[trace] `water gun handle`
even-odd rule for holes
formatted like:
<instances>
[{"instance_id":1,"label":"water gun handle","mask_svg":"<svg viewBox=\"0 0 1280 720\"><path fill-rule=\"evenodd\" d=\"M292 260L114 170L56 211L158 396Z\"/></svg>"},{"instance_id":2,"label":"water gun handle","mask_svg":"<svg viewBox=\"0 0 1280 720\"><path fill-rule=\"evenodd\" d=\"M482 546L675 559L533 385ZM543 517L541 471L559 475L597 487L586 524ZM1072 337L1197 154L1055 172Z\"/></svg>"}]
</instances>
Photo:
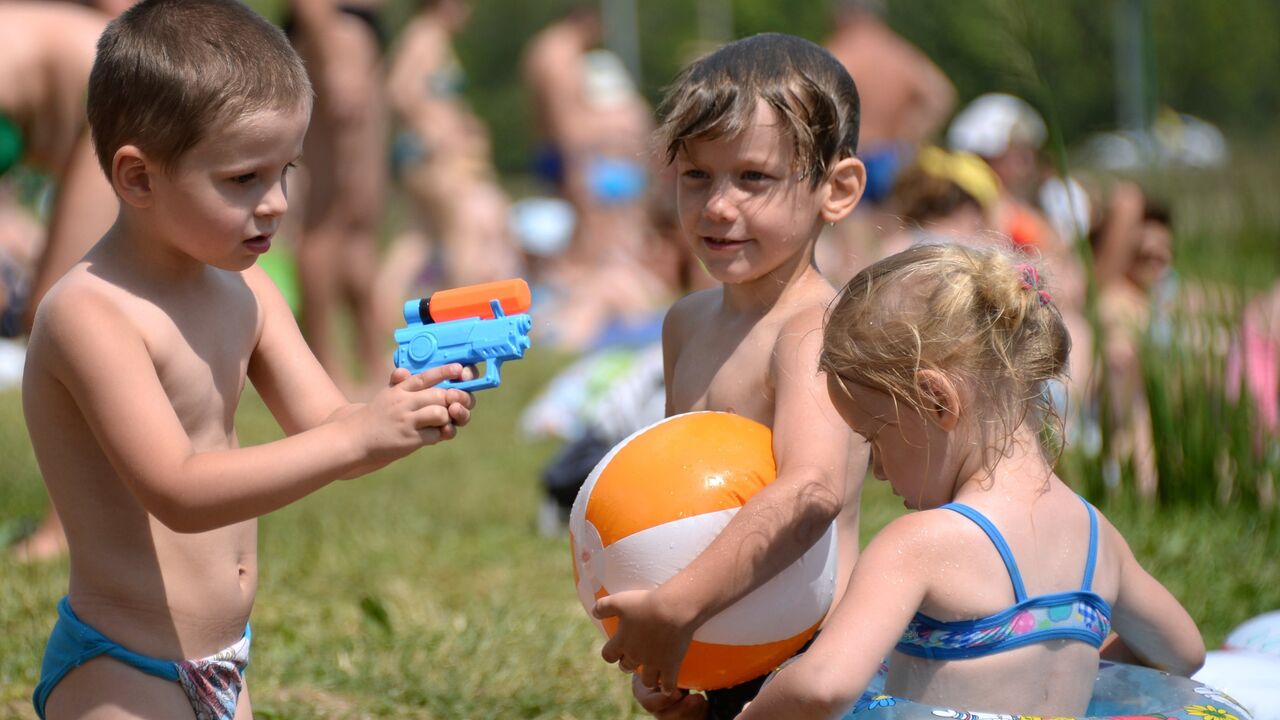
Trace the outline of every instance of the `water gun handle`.
<instances>
[{"instance_id":1,"label":"water gun handle","mask_svg":"<svg viewBox=\"0 0 1280 720\"><path fill-rule=\"evenodd\" d=\"M485 366L485 372L483 376L464 381L445 380L439 383L438 387L449 389L457 389L469 392L496 387L500 385L501 380L500 373L501 364L506 360L501 357L484 358ZM489 305L495 319L505 317L499 299L492 299ZM481 359L475 357L469 365L477 364ZM527 327L523 329L527 332Z\"/></svg>"}]
</instances>

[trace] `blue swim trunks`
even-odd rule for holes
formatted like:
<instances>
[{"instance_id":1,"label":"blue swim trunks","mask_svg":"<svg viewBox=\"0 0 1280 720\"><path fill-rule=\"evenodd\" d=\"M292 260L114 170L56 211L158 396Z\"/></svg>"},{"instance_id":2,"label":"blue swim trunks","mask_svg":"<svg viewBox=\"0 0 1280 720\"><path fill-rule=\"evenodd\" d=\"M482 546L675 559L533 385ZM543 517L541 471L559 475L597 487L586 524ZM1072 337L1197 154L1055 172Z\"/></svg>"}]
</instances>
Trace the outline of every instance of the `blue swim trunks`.
<instances>
[{"instance_id":1,"label":"blue swim trunks","mask_svg":"<svg viewBox=\"0 0 1280 720\"><path fill-rule=\"evenodd\" d=\"M864 199L877 204L883 203L889 198L898 175L909 160L908 151L902 146L894 144L886 144L864 149L858 154L866 169L866 186L864 190Z\"/></svg>"},{"instance_id":2,"label":"blue swim trunks","mask_svg":"<svg viewBox=\"0 0 1280 720\"><path fill-rule=\"evenodd\" d=\"M38 716L43 720L47 701L54 688L69 672L92 659L106 655L148 674L180 684L191 704L197 720L230 720L234 717L251 645L251 630L247 624L242 638L230 647L208 658L183 661L162 660L139 654L122 647L79 619L72 610L68 598L64 596L58 605L58 618L46 647L41 670L41 679L32 698Z\"/></svg>"},{"instance_id":3,"label":"blue swim trunks","mask_svg":"<svg viewBox=\"0 0 1280 720\"><path fill-rule=\"evenodd\" d=\"M645 167L635 159L600 155L589 159L586 170L586 184L593 198L602 205L618 205L636 201L642 197L647 187L647 173Z\"/></svg>"}]
</instances>

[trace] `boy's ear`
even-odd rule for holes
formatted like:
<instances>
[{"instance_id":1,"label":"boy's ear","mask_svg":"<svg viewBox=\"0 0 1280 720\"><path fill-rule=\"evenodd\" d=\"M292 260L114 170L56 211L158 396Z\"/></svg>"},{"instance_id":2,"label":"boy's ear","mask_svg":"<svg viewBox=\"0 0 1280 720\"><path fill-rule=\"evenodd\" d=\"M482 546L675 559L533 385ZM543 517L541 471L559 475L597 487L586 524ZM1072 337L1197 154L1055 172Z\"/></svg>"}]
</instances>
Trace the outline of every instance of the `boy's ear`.
<instances>
[{"instance_id":1,"label":"boy's ear","mask_svg":"<svg viewBox=\"0 0 1280 720\"><path fill-rule=\"evenodd\" d=\"M866 167L856 156L840 159L831 169L827 182L829 192L822 206L820 213L823 221L827 223L834 223L848 216L859 202L866 185Z\"/></svg>"},{"instance_id":2,"label":"boy's ear","mask_svg":"<svg viewBox=\"0 0 1280 720\"><path fill-rule=\"evenodd\" d=\"M930 369L921 369L916 372L916 384L920 391L920 395L926 404L927 415L936 422L942 431L951 432L957 427L960 413L960 399L958 389L943 373Z\"/></svg>"},{"instance_id":3,"label":"boy's ear","mask_svg":"<svg viewBox=\"0 0 1280 720\"><path fill-rule=\"evenodd\" d=\"M141 149L133 145L124 145L117 149L113 157L111 168L111 181L117 194L127 203L138 208L150 207L153 199L151 180L156 169Z\"/></svg>"}]
</instances>

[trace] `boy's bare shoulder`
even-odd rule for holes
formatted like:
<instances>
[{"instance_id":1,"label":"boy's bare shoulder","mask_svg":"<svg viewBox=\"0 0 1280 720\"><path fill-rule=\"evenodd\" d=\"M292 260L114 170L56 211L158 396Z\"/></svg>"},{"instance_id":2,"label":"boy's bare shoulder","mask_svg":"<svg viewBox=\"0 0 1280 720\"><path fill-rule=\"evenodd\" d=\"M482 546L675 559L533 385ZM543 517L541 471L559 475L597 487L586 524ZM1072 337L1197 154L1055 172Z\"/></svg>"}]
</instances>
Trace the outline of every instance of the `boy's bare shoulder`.
<instances>
[{"instance_id":1,"label":"boy's bare shoulder","mask_svg":"<svg viewBox=\"0 0 1280 720\"><path fill-rule=\"evenodd\" d=\"M57 374L66 367L59 359L70 353L92 352L94 347L102 347L102 343L119 343L126 337L139 335L135 324L130 320L121 300L126 291L80 266L72 269L50 289L37 308L28 347L28 367Z\"/></svg>"},{"instance_id":2,"label":"boy's bare shoulder","mask_svg":"<svg viewBox=\"0 0 1280 720\"><path fill-rule=\"evenodd\" d=\"M779 330L779 342L783 342L787 338L816 332L819 337L830 305L835 296L835 291L824 281L811 283L799 294L777 310L778 316L776 320Z\"/></svg>"},{"instance_id":3,"label":"boy's bare shoulder","mask_svg":"<svg viewBox=\"0 0 1280 720\"><path fill-rule=\"evenodd\" d=\"M722 293L721 288L710 288L693 292L675 301L668 310L663 325L668 328L675 329L686 327L711 311L721 299Z\"/></svg>"},{"instance_id":4,"label":"boy's bare shoulder","mask_svg":"<svg viewBox=\"0 0 1280 720\"><path fill-rule=\"evenodd\" d=\"M78 266L67 272L50 290L41 301L35 316L35 330L53 329L105 322L116 322L124 319L124 312L119 303L121 294L127 291L114 283L90 271L84 266Z\"/></svg>"},{"instance_id":5,"label":"boy's bare shoulder","mask_svg":"<svg viewBox=\"0 0 1280 720\"><path fill-rule=\"evenodd\" d=\"M263 294L275 297L282 297L278 287L264 268L256 264L238 273L248 287L261 301Z\"/></svg>"},{"instance_id":6,"label":"boy's bare shoulder","mask_svg":"<svg viewBox=\"0 0 1280 720\"><path fill-rule=\"evenodd\" d=\"M807 304L793 309L779 320L782 333L787 334L816 330L820 331L823 326L827 309L825 305L815 304Z\"/></svg>"}]
</instances>

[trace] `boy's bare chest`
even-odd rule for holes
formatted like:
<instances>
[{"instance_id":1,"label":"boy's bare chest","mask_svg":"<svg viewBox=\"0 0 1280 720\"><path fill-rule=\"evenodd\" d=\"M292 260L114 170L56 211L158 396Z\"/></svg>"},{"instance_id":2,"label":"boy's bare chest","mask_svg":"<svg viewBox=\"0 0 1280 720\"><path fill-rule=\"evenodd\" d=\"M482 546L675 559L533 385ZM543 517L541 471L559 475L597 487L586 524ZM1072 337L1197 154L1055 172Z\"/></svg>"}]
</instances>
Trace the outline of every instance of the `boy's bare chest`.
<instances>
[{"instance_id":1,"label":"boy's bare chest","mask_svg":"<svg viewBox=\"0 0 1280 720\"><path fill-rule=\"evenodd\" d=\"M768 328L757 326L746 332L736 332L708 324L691 333L675 359L670 380L673 410L678 413L706 410L731 412L771 425L774 412L774 395L770 369L776 333Z\"/></svg>"},{"instance_id":2,"label":"boy's bare chest","mask_svg":"<svg viewBox=\"0 0 1280 720\"><path fill-rule=\"evenodd\" d=\"M240 394L243 390L249 361L257 338L257 313L252 298L231 294L216 310L205 311L189 306L164 307L154 306L142 331L153 360L156 374L177 415L193 440L201 444L201 437L217 443L230 434Z\"/></svg>"}]
</instances>

